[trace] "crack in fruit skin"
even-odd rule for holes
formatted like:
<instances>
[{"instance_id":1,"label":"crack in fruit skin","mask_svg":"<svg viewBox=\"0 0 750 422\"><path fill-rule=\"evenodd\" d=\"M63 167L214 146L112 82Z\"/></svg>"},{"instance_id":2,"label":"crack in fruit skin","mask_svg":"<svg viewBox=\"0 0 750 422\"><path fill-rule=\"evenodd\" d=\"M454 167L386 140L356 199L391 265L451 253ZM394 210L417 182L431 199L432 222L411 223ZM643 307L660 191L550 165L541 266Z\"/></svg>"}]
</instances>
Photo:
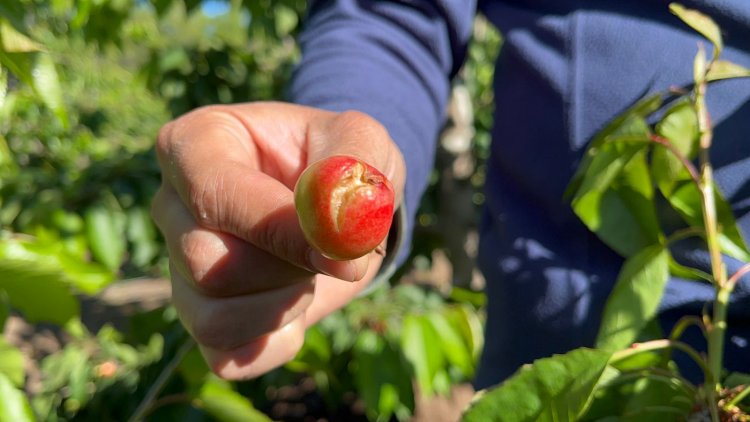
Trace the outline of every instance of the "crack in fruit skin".
<instances>
[{"instance_id":1,"label":"crack in fruit skin","mask_svg":"<svg viewBox=\"0 0 750 422\"><path fill-rule=\"evenodd\" d=\"M353 259L366 254L378 246L387 235L392 220L394 195L390 181L376 169L352 157L344 156L333 156L310 165L301 175L295 188L295 204L302 229L309 243L329 258L342 260Z\"/></svg>"}]
</instances>

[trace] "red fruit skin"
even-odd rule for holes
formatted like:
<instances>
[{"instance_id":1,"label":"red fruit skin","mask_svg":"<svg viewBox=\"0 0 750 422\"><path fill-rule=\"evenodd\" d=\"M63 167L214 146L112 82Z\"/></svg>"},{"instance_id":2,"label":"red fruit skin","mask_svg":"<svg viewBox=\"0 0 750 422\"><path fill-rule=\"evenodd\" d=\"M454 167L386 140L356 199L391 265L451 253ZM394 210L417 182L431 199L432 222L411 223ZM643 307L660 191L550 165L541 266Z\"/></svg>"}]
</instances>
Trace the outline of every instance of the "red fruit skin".
<instances>
[{"instance_id":1,"label":"red fruit skin","mask_svg":"<svg viewBox=\"0 0 750 422\"><path fill-rule=\"evenodd\" d=\"M336 260L350 260L363 256L375 249L387 236L392 220L394 208L394 192L391 182L379 171L361 160L348 156L333 156L311 164L303 171L295 187L295 205L301 226L308 242L327 257Z\"/></svg>"}]
</instances>

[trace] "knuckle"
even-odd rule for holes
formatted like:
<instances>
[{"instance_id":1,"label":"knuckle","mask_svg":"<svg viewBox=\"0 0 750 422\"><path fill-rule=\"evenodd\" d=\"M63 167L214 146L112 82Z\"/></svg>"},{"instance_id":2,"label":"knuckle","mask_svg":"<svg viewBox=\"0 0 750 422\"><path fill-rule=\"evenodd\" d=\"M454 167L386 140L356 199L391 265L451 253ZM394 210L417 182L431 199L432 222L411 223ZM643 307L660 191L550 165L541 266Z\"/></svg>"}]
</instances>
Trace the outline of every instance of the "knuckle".
<instances>
[{"instance_id":1,"label":"knuckle","mask_svg":"<svg viewBox=\"0 0 750 422\"><path fill-rule=\"evenodd\" d=\"M344 129L369 136L387 136L387 130L381 123L367 114L359 111L349 110L351 111L345 111L336 116L336 120Z\"/></svg>"},{"instance_id":2,"label":"knuckle","mask_svg":"<svg viewBox=\"0 0 750 422\"><path fill-rule=\"evenodd\" d=\"M213 171L201 179L190 184L188 188L188 205L195 218L198 225L204 227L215 229L219 229L221 224L222 218L221 196L224 188L223 180L219 172Z\"/></svg>"}]
</instances>

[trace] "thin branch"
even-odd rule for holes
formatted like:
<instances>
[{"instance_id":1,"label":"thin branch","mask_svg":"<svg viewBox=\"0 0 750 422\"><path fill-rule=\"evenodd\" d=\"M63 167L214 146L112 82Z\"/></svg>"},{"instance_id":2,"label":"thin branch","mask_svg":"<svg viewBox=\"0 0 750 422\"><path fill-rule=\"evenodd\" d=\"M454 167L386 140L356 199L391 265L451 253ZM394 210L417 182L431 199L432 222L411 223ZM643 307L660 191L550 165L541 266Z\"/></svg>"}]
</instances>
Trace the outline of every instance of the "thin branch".
<instances>
[{"instance_id":1,"label":"thin branch","mask_svg":"<svg viewBox=\"0 0 750 422\"><path fill-rule=\"evenodd\" d=\"M746 263L731 276L727 281L727 286L731 289L741 277L750 272L750 263Z\"/></svg>"}]
</instances>

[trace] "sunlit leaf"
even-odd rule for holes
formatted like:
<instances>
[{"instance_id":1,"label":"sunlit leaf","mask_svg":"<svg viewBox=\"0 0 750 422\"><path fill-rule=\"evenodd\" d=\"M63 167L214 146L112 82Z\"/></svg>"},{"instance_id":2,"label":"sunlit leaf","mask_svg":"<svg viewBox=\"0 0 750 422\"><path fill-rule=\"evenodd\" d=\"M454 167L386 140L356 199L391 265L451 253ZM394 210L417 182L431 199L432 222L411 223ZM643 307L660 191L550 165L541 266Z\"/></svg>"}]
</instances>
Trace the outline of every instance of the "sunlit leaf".
<instances>
[{"instance_id":1,"label":"sunlit leaf","mask_svg":"<svg viewBox=\"0 0 750 422\"><path fill-rule=\"evenodd\" d=\"M711 65L706 76L707 81L711 82L712 81L735 78L750 77L750 69L732 62L724 60L716 60Z\"/></svg>"},{"instance_id":2,"label":"sunlit leaf","mask_svg":"<svg viewBox=\"0 0 750 422\"><path fill-rule=\"evenodd\" d=\"M687 160L691 160L697 155L698 147L697 143L699 134L698 127L697 115L691 102L686 100L679 102L668 110L663 117L657 124L655 129L657 134L669 142L677 153ZM653 151L651 165L653 178L666 198L670 195L676 182L690 179L690 175L680 159L669 149L660 145L656 145Z\"/></svg>"},{"instance_id":3,"label":"sunlit leaf","mask_svg":"<svg viewBox=\"0 0 750 422\"><path fill-rule=\"evenodd\" d=\"M431 325L422 316L410 314L405 316L402 324L401 341L401 346L406 357L409 362L414 368L416 379L422 393L429 396L436 392L434 382L436 374L442 369L445 357L443 353L439 348L435 346L439 340Z\"/></svg>"},{"instance_id":4,"label":"sunlit leaf","mask_svg":"<svg viewBox=\"0 0 750 422\"><path fill-rule=\"evenodd\" d=\"M662 245L654 245L643 250L626 261L623 266L613 289L606 303L596 343L597 347L606 350L617 350L627 347L637 339L638 335L655 315L669 277L669 251Z\"/></svg>"},{"instance_id":5,"label":"sunlit leaf","mask_svg":"<svg viewBox=\"0 0 750 422\"><path fill-rule=\"evenodd\" d=\"M5 375L9 381L13 383L13 385L20 388L24 385L25 376L24 365L24 360L22 352L17 348L8 343L4 338L0 336L0 374Z\"/></svg>"},{"instance_id":6,"label":"sunlit leaf","mask_svg":"<svg viewBox=\"0 0 750 422\"><path fill-rule=\"evenodd\" d=\"M414 394L411 382L411 373L405 370L401 355L387 339L369 328L359 333L353 350L355 367L353 371L355 385L365 404L366 411L371 421L389 421L392 415L407 416L414 411Z\"/></svg>"},{"instance_id":7,"label":"sunlit leaf","mask_svg":"<svg viewBox=\"0 0 750 422\"><path fill-rule=\"evenodd\" d=\"M13 27L10 22L0 17L0 50L1 50L7 53L25 53L41 51L42 50L42 46L30 38L20 32Z\"/></svg>"},{"instance_id":8,"label":"sunlit leaf","mask_svg":"<svg viewBox=\"0 0 750 422\"><path fill-rule=\"evenodd\" d=\"M63 102L62 93L62 89L56 67L54 62L49 54L38 54L32 72L34 89L48 108L50 108L63 125L63 127L68 127L68 116Z\"/></svg>"},{"instance_id":9,"label":"sunlit leaf","mask_svg":"<svg viewBox=\"0 0 750 422\"><path fill-rule=\"evenodd\" d=\"M472 356L471 344L467 344L461 335L459 329L453 326L449 320L441 312L432 312L425 316L437 334L438 333L439 344L445 355L447 361L459 368L464 376L471 377L474 371L474 362Z\"/></svg>"},{"instance_id":10,"label":"sunlit leaf","mask_svg":"<svg viewBox=\"0 0 750 422\"><path fill-rule=\"evenodd\" d=\"M230 384L215 377L210 377L203 386L199 394L199 398L202 404L202 408L217 421L222 422L271 422L271 419L261 412L254 408L251 402L245 397L231 388Z\"/></svg>"},{"instance_id":11,"label":"sunlit leaf","mask_svg":"<svg viewBox=\"0 0 750 422\"><path fill-rule=\"evenodd\" d=\"M715 203L720 232L719 241L723 252L744 262L750 262L750 253L747 249L747 244L738 228L730 205L724 198L717 186L714 185ZM675 187L671 195L667 198L672 207L677 211L690 226L703 228L702 199L702 194L695 184L690 182L683 182Z\"/></svg>"},{"instance_id":12,"label":"sunlit leaf","mask_svg":"<svg viewBox=\"0 0 750 422\"><path fill-rule=\"evenodd\" d=\"M124 259L126 248L125 228L122 214L117 210L111 208L103 204L98 204L88 208L84 214L84 220L86 224L86 232L93 256L99 262L103 264L109 269L114 271L119 268Z\"/></svg>"},{"instance_id":13,"label":"sunlit leaf","mask_svg":"<svg viewBox=\"0 0 750 422\"><path fill-rule=\"evenodd\" d=\"M79 313L79 305L71 290L70 286L65 280L65 276L58 270L42 262L30 262L26 260L7 258L0 252L0 289L6 292L12 307L22 312L26 318L33 322L44 321L62 324Z\"/></svg>"},{"instance_id":14,"label":"sunlit leaf","mask_svg":"<svg viewBox=\"0 0 750 422\"><path fill-rule=\"evenodd\" d=\"M15 388L13 384L4 374L0 373L0 422L33 422L36 420L31 407L24 393L20 390Z\"/></svg>"},{"instance_id":15,"label":"sunlit leaf","mask_svg":"<svg viewBox=\"0 0 750 422\"><path fill-rule=\"evenodd\" d=\"M157 237L154 223L145 207L132 207L127 212L127 236L132 245L130 258L133 263L138 266L145 266L159 254L161 247L157 242Z\"/></svg>"},{"instance_id":16,"label":"sunlit leaf","mask_svg":"<svg viewBox=\"0 0 750 422\"><path fill-rule=\"evenodd\" d=\"M604 242L623 256L631 256L643 248L659 241L661 234L653 202L653 189L645 159L645 150L624 150L613 144L607 144L602 148L611 150L613 156L624 151L629 158L626 164L611 164L619 169L607 186L602 189L592 189L585 194L576 198L573 203L573 208L577 216ZM592 171L591 175L600 174Z\"/></svg>"},{"instance_id":17,"label":"sunlit leaf","mask_svg":"<svg viewBox=\"0 0 750 422\"><path fill-rule=\"evenodd\" d=\"M685 8L682 4L672 3L669 6L670 11L684 22L702 35L714 45L714 58L718 57L723 47L723 43L721 34L721 30L717 24L708 16L697 10Z\"/></svg>"},{"instance_id":18,"label":"sunlit leaf","mask_svg":"<svg viewBox=\"0 0 750 422\"><path fill-rule=\"evenodd\" d=\"M585 411L591 400L595 387L605 371L610 354L603 351L581 348L568 353L538 360L532 364L523 366L519 371L497 388L487 391L479 400L472 404L462 418L463 422L508 421L576 421Z\"/></svg>"},{"instance_id":19,"label":"sunlit leaf","mask_svg":"<svg viewBox=\"0 0 750 422\"><path fill-rule=\"evenodd\" d=\"M629 133L639 135L639 139L643 136L647 141L650 130L645 121L645 117L649 115L660 107L663 101L663 95L659 93L648 96L642 99L611 121L605 128L598 132L587 148L578 167L574 176L568 186L564 195L565 198L572 198L576 193L580 194L580 188L586 174L588 173L594 159L597 155L597 151L607 142Z\"/></svg>"}]
</instances>

